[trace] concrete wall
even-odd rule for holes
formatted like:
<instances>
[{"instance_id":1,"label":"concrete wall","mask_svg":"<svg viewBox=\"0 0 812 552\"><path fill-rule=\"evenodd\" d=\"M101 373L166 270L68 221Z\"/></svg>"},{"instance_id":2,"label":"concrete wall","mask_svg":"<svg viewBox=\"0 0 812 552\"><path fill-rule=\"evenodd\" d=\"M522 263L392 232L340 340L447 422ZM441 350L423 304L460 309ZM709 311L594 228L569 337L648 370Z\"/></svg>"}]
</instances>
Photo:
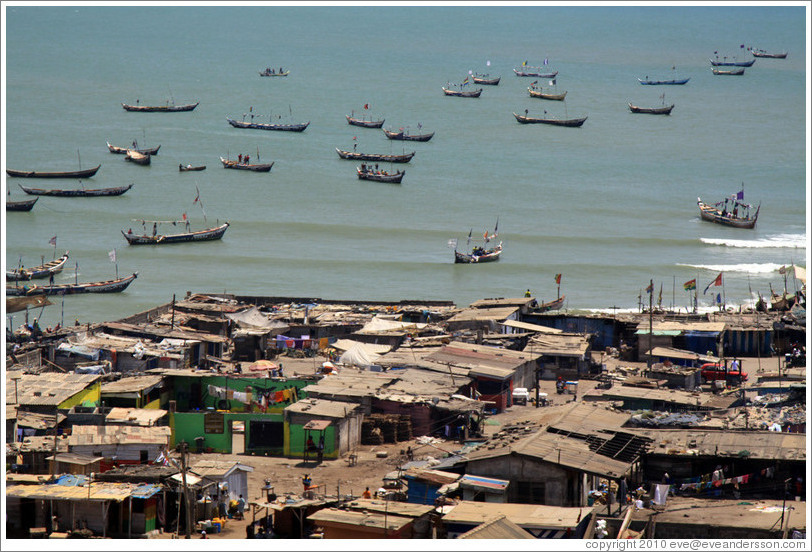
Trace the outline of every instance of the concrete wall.
<instances>
[{"instance_id":1,"label":"concrete wall","mask_svg":"<svg viewBox=\"0 0 812 552\"><path fill-rule=\"evenodd\" d=\"M58 409L69 409L74 406L81 405L85 403L91 403L95 406L100 406L101 388L100 380L96 382L72 396L58 405Z\"/></svg>"},{"instance_id":2,"label":"concrete wall","mask_svg":"<svg viewBox=\"0 0 812 552\"><path fill-rule=\"evenodd\" d=\"M466 474L510 480L507 492L507 502L516 503L535 503L556 506L586 506L585 491L580 473L552 464L516 455L510 455L491 459L475 460L468 463ZM527 494L529 485L535 485L540 494L528 498Z\"/></svg>"}]
</instances>

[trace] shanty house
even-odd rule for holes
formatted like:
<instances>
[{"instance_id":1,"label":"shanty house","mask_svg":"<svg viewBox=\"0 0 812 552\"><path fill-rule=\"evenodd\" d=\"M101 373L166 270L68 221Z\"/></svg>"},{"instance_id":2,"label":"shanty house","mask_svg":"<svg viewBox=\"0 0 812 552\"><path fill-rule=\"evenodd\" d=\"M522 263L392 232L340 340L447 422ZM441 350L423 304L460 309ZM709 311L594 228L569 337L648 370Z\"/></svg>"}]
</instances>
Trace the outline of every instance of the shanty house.
<instances>
[{"instance_id":1,"label":"shanty house","mask_svg":"<svg viewBox=\"0 0 812 552\"><path fill-rule=\"evenodd\" d=\"M524 352L541 357L542 372L541 377L545 379L554 379L559 376L565 379L574 379L589 374L591 359L591 335L543 332L535 335L529 339Z\"/></svg>"},{"instance_id":2,"label":"shanty house","mask_svg":"<svg viewBox=\"0 0 812 552\"><path fill-rule=\"evenodd\" d=\"M582 507L541 506L537 504L509 503L511 504L465 501L461 501L442 517L442 531L448 539L456 538L495 518L503 515L511 522L520 527L532 537L539 539L564 538L582 539L590 520L592 508Z\"/></svg>"},{"instance_id":3,"label":"shanty house","mask_svg":"<svg viewBox=\"0 0 812 552\"><path fill-rule=\"evenodd\" d=\"M154 462L164 448L169 445L170 431L168 427L157 426L147 427L122 425L88 426L75 426L72 433L68 438L69 451L82 454L103 457L102 469L108 469L115 464L146 464Z\"/></svg>"},{"instance_id":4,"label":"shanty house","mask_svg":"<svg viewBox=\"0 0 812 552\"><path fill-rule=\"evenodd\" d=\"M364 416L359 406L351 403L317 399L304 399L284 409L285 437L285 455L289 457L304 457L307 437L312 435L315 443L324 438L323 458L335 459L357 447L360 442L361 428ZM328 422L311 431L307 424L315 421Z\"/></svg>"},{"instance_id":5,"label":"shanty house","mask_svg":"<svg viewBox=\"0 0 812 552\"><path fill-rule=\"evenodd\" d=\"M38 375L7 372L6 377L6 404L17 404L17 409L54 415L59 410L67 410L76 405L98 406L100 399L100 376L91 374L45 373Z\"/></svg>"},{"instance_id":6,"label":"shanty house","mask_svg":"<svg viewBox=\"0 0 812 552\"><path fill-rule=\"evenodd\" d=\"M118 380L105 383L101 385L101 399L106 406L115 407L159 409L161 404L161 391L163 387L163 377L156 375L125 377Z\"/></svg>"},{"instance_id":7,"label":"shanty house","mask_svg":"<svg viewBox=\"0 0 812 552\"><path fill-rule=\"evenodd\" d=\"M208 479L217 483L221 492L226 492L230 500L237 500L241 494L247 501L249 495L248 486L248 474L255 469L251 466L233 461L201 460L191 462L190 471L197 476Z\"/></svg>"}]
</instances>

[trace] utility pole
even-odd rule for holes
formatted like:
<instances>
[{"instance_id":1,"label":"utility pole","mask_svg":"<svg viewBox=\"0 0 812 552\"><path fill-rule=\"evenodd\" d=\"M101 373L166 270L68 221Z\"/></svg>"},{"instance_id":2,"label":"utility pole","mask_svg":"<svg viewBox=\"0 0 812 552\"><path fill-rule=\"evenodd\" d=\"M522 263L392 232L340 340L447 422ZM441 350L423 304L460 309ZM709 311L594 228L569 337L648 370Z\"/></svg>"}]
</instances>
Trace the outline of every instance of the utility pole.
<instances>
[{"instance_id":1,"label":"utility pole","mask_svg":"<svg viewBox=\"0 0 812 552\"><path fill-rule=\"evenodd\" d=\"M650 370L652 366L652 345L653 323L653 279L651 279L649 289L650 302L649 309L649 340L648 338L649 346L647 365L648 369Z\"/></svg>"},{"instance_id":2,"label":"utility pole","mask_svg":"<svg viewBox=\"0 0 812 552\"><path fill-rule=\"evenodd\" d=\"M186 508L186 518L185 539L191 539L191 525L192 521L191 516L191 508L189 503L189 499L186 475L187 465L187 450L188 446L185 441L181 443L181 461L182 473L183 495Z\"/></svg>"}]
</instances>

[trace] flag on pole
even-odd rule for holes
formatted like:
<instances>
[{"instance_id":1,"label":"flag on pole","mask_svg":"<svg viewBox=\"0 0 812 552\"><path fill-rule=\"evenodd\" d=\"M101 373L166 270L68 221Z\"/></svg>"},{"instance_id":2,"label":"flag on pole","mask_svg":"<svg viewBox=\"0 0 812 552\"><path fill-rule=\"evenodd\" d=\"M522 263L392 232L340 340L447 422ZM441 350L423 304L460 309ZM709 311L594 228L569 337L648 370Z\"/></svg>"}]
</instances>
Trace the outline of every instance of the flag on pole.
<instances>
[{"instance_id":1,"label":"flag on pole","mask_svg":"<svg viewBox=\"0 0 812 552\"><path fill-rule=\"evenodd\" d=\"M722 273L720 272L718 276L712 281L707 285L702 294L706 294L708 290L711 286L721 286L722 284Z\"/></svg>"},{"instance_id":2,"label":"flag on pole","mask_svg":"<svg viewBox=\"0 0 812 552\"><path fill-rule=\"evenodd\" d=\"M466 75L466 77L463 82L463 84L467 84L469 80L469 79Z\"/></svg>"},{"instance_id":3,"label":"flag on pole","mask_svg":"<svg viewBox=\"0 0 812 552\"><path fill-rule=\"evenodd\" d=\"M548 58L545 58L543 64L546 65L548 64Z\"/></svg>"},{"instance_id":4,"label":"flag on pole","mask_svg":"<svg viewBox=\"0 0 812 552\"><path fill-rule=\"evenodd\" d=\"M55 235L49 240L49 244L54 246L55 248L57 241L57 236Z\"/></svg>"},{"instance_id":5,"label":"flag on pole","mask_svg":"<svg viewBox=\"0 0 812 552\"><path fill-rule=\"evenodd\" d=\"M367 110L369 109L369 105L367 102L364 106L364 109Z\"/></svg>"},{"instance_id":6,"label":"flag on pole","mask_svg":"<svg viewBox=\"0 0 812 552\"><path fill-rule=\"evenodd\" d=\"M117 260L116 251L114 248L112 251L108 252L108 256L109 256L111 262L115 263Z\"/></svg>"},{"instance_id":7,"label":"flag on pole","mask_svg":"<svg viewBox=\"0 0 812 552\"><path fill-rule=\"evenodd\" d=\"M722 303L722 301L721 294L717 293L716 300L716 304L721 305Z\"/></svg>"},{"instance_id":8,"label":"flag on pole","mask_svg":"<svg viewBox=\"0 0 812 552\"><path fill-rule=\"evenodd\" d=\"M486 66L490 66L491 64L490 60L486 61Z\"/></svg>"},{"instance_id":9,"label":"flag on pole","mask_svg":"<svg viewBox=\"0 0 812 552\"><path fill-rule=\"evenodd\" d=\"M560 273L555 275L555 280L556 284L560 285L562 274Z\"/></svg>"},{"instance_id":10,"label":"flag on pole","mask_svg":"<svg viewBox=\"0 0 812 552\"><path fill-rule=\"evenodd\" d=\"M740 48L744 48L745 46L746 45L742 44L741 43Z\"/></svg>"},{"instance_id":11,"label":"flag on pole","mask_svg":"<svg viewBox=\"0 0 812 552\"><path fill-rule=\"evenodd\" d=\"M182 220L186 221L187 219L187 213L184 212L182 215Z\"/></svg>"},{"instance_id":12,"label":"flag on pole","mask_svg":"<svg viewBox=\"0 0 812 552\"><path fill-rule=\"evenodd\" d=\"M663 286L661 282L661 286L658 297L658 303L659 305L662 301L662 294Z\"/></svg>"},{"instance_id":13,"label":"flag on pole","mask_svg":"<svg viewBox=\"0 0 812 552\"><path fill-rule=\"evenodd\" d=\"M653 283L650 283L648 287L647 285L646 291L648 294L652 294L653 292Z\"/></svg>"},{"instance_id":14,"label":"flag on pole","mask_svg":"<svg viewBox=\"0 0 812 552\"><path fill-rule=\"evenodd\" d=\"M472 235L472 228L469 232L467 243L467 245L470 245L470 243Z\"/></svg>"},{"instance_id":15,"label":"flag on pole","mask_svg":"<svg viewBox=\"0 0 812 552\"><path fill-rule=\"evenodd\" d=\"M527 60L525 60L522 64L522 66L527 66Z\"/></svg>"},{"instance_id":16,"label":"flag on pole","mask_svg":"<svg viewBox=\"0 0 812 552\"><path fill-rule=\"evenodd\" d=\"M737 200L743 200L744 198L744 193L743 188L741 191L737 192L736 197Z\"/></svg>"},{"instance_id":17,"label":"flag on pole","mask_svg":"<svg viewBox=\"0 0 812 552\"><path fill-rule=\"evenodd\" d=\"M687 291L695 290L696 288L696 279L691 280L684 283L684 289Z\"/></svg>"},{"instance_id":18,"label":"flag on pole","mask_svg":"<svg viewBox=\"0 0 812 552\"><path fill-rule=\"evenodd\" d=\"M556 80L554 79L549 81L550 86L552 86L556 85Z\"/></svg>"}]
</instances>

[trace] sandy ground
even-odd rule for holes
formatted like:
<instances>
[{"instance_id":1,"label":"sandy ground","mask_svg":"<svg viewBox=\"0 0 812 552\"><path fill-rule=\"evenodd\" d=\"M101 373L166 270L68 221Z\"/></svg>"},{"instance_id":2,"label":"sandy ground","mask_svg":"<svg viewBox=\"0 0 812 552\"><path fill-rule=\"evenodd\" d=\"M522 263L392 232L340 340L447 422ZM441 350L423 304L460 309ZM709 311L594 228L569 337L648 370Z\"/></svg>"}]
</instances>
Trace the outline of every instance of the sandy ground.
<instances>
[{"instance_id":1,"label":"sandy ground","mask_svg":"<svg viewBox=\"0 0 812 552\"><path fill-rule=\"evenodd\" d=\"M394 444L359 445L357 464L351 467L346 459L326 460L317 466L313 463L304 464L296 459L248 455L239 453L231 454L204 454L207 459L237 461L254 467L248 478L249 495L247 501L264 501L265 494L262 488L266 479L270 480L278 497L289 493L300 496L302 489L301 479L304 474L309 474L314 485L319 485L315 495L326 495L334 497L338 494L359 497L367 486L373 491L381 487L383 477L406 461L405 451L408 446L412 446L415 460L422 460L428 457L441 458L448 452L455 452L463 446L459 443L447 441L429 445L421 445L413 440ZM553 404L538 408L531 404L510 407L504 412L487 419L483 430L486 437L500 430L503 426L522 421L537 421L544 425L552 423L567 411L584 393L593 389L599 383L594 380L579 380L577 399L570 395L556 395L554 381L540 381L540 391L547 393ZM221 533L207 535L212 539L246 539L246 526L252 519L252 508L248 506L244 520L229 520ZM645 363L620 362L616 359L596 355L596 359L607 364L607 371L612 372L619 366L645 368ZM750 374L750 382L755 381L758 374L758 364L756 359L744 359L743 369ZM770 372L777 369L777 358L760 360L762 372ZM235 437L236 450L241 450L239 441L243 436L238 433ZM257 519L264 515L263 509L257 512ZM173 538L168 534L162 534L157 538ZM198 455L193 454L189 461L193 463ZM386 457L378 457L385 451ZM199 533L192 536L199 539Z\"/></svg>"}]
</instances>

